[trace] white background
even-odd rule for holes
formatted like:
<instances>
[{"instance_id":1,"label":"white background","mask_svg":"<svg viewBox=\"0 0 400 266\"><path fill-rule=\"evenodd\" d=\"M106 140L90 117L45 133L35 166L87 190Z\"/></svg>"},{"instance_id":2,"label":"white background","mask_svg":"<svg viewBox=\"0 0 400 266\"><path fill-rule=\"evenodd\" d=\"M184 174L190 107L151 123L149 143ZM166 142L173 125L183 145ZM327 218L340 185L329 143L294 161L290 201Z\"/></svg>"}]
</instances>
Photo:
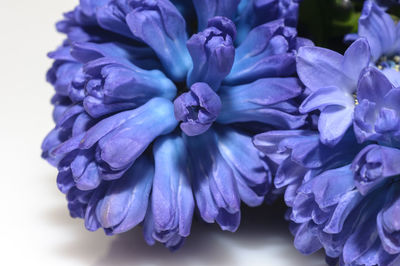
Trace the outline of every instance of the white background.
<instances>
[{"instance_id":1,"label":"white background","mask_svg":"<svg viewBox=\"0 0 400 266\"><path fill-rule=\"evenodd\" d=\"M303 266L324 265L324 258L321 252L312 256L306 257L300 254L293 248L291 235L281 217L282 211L266 206L252 210L243 220L241 228L234 234L220 231L217 226L194 223L192 234L181 250L172 254L162 246L148 247L144 242L140 228L135 229L121 236L107 237L100 231L92 233L85 230L81 221L69 217L64 196L57 190L55 180L57 171L40 158L40 145L43 138L52 127L51 114L52 108L49 102L52 94L52 87L45 82L45 72L52 62L45 57L47 52L56 48L63 37L55 32L54 23L61 18L62 12L72 9L78 0L1 0L0 7L0 265L77 265L169 265L174 266L185 265L294 265Z\"/></svg>"}]
</instances>

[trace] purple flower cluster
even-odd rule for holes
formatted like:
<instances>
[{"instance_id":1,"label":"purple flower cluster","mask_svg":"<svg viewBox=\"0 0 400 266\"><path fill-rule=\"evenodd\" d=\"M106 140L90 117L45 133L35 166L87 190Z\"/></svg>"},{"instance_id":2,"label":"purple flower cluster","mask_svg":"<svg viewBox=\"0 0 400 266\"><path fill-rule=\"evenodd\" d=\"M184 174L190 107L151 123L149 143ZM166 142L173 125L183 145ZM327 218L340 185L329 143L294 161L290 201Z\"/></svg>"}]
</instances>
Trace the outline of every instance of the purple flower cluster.
<instances>
[{"instance_id":1,"label":"purple flower cluster","mask_svg":"<svg viewBox=\"0 0 400 266\"><path fill-rule=\"evenodd\" d=\"M343 55L325 48L314 46L311 41L297 36L299 0L81 0L79 5L57 24L57 29L68 36L62 45L48 56L55 60L46 78L55 88L53 117L56 125L42 143L43 157L58 169L57 185L66 195L71 216L83 218L87 229L93 231L101 228L110 235L124 232L140 224L148 244L160 242L171 249L177 249L190 234L192 219L195 214L208 223L218 223L222 230L236 231L240 224L242 202L249 206L257 206L283 193L288 210L287 215L296 248L306 255L324 248L329 265L400 265L400 25L387 13L388 7L399 1L365 1L358 23L358 33L346 35L346 40L352 42Z\"/></svg>"},{"instance_id":2,"label":"purple flower cluster","mask_svg":"<svg viewBox=\"0 0 400 266\"><path fill-rule=\"evenodd\" d=\"M355 40L343 55L322 47L303 47L299 49L297 57L297 73L305 86L304 99L299 107L301 113L308 114L312 121L310 125L299 130L272 130L255 136L254 143L269 159L275 169L274 185L284 193L285 201L289 207L287 218L291 223L290 228L295 238L294 243L297 249L307 255L322 248L326 251L328 265L400 265L400 85L399 81L400 45L399 25L373 1L365 1L359 22L358 35L347 36Z\"/></svg>"},{"instance_id":3,"label":"purple flower cluster","mask_svg":"<svg viewBox=\"0 0 400 266\"><path fill-rule=\"evenodd\" d=\"M81 0L79 5L57 24L58 31L66 34L67 38L57 50L48 55L55 61L46 78L55 88L53 117L56 125L42 143L43 157L58 169L57 185L66 195L71 216L85 219L86 228L92 231L102 228L110 235L124 232L139 224L143 225L145 239L150 245L158 241L173 249L178 248L190 233L192 218L194 214L209 223L217 222L223 230L236 231L240 223L240 206L242 202L250 206L260 205L272 192L271 170L262 155L251 142L254 135L270 129L297 129L305 124L306 115L299 113L296 103L304 88L296 75L296 55L299 48L312 42L298 37L295 29L298 13L298 2L289 0L217 0L180 1L176 0Z\"/></svg>"}]
</instances>

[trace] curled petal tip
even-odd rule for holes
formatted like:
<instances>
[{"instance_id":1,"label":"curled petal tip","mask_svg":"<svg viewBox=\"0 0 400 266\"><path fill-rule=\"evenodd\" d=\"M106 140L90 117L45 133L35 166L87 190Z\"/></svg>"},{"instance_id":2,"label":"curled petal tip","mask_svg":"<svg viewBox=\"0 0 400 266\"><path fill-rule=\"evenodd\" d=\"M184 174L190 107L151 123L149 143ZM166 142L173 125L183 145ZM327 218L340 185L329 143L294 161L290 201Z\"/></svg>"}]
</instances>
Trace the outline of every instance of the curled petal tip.
<instances>
[{"instance_id":1,"label":"curled petal tip","mask_svg":"<svg viewBox=\"0 0 400 266\"><path fill-rule=\"evenodd\" d=\"M189 92L183 94L174 101L175 116L178 121L182 121L180 128L189 136L193 136L201 134L208 130L208 129L216 119L221 109L221 101L216 93L205 83L194 83Z\"/></svg>"}]
</instances>

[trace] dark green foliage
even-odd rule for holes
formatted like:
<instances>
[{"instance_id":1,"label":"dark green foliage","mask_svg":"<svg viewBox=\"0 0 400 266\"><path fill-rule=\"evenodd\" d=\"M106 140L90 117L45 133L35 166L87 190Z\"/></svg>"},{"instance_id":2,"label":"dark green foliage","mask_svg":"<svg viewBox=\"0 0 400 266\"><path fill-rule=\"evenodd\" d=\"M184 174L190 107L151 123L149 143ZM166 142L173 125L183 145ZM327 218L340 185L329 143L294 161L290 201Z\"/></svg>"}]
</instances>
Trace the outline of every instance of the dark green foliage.
<instances>
[{"instance_id":1,"label":"dark green foliage","mask_svg":"<svg viewBox=\"0 0 400 266\"><path fill-rule=\"evenodd\" d=\"M312 40L316 45L332 49L342 53L346 49L346 45L343 43L343 39L346 34L357 32L358 23L358 19L360 15L361 4L343 0L305 0L301 3L300 10L299 34Z\"/></svg>"}]
</instances>

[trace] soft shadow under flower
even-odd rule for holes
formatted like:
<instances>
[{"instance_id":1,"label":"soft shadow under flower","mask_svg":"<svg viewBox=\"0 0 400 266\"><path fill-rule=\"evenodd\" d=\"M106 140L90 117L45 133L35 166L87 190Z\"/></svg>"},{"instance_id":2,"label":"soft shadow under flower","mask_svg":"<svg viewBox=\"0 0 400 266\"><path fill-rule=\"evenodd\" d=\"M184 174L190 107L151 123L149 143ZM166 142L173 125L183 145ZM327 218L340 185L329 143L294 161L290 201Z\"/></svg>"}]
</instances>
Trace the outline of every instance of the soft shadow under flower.
<instances>
[{"instance_id":1,"label":"soft shadow under flower","mask_svg":"<svg viewBox=\"0 0 400 266\"><path fill-rule=\"evenodd\" d=\"M122 235L118 235L112 243L106 256L97 261L94 265L99 266L114 265L118 266L155 265L177 266L184 265L242 265L247 262L254 266L263 261L263 265L291 265L295 266L310 265L324 265L324 256L322 252L306 257L297 252L291 245L292 239L287 228L287 223L281 221L286 209L282 203L275 206L264 205L253 209L247 207L241 208L245 218L241 221L241 226L235 234L215 230L215 224L206 224L196 218L190 238L186 239L185 243L179 251L171 252L158 243L152 247L148 246L141 237L142 233L141 228L136 228ZM251 258L251 254L265 255L265 260L261 259L253 262Z\"/></svg>"}]
</instances>

